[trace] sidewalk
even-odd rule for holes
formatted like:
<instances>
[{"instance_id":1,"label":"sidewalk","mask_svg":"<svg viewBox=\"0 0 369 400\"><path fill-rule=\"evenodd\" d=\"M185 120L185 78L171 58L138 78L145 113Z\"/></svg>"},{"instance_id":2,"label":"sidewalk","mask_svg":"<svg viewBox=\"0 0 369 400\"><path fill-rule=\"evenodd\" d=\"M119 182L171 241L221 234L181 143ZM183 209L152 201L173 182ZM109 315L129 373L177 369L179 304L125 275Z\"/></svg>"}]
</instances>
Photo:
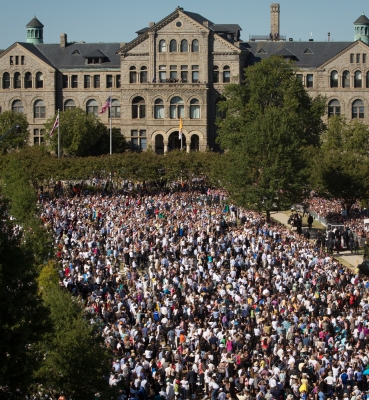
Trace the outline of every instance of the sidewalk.
<instances>
[{"instance_id":1,"label":"sidewalk","mask_svg":"<svg viewBox=\"0 0 369 400\"><path fill-rule=\"evenodd\" d=\"M346 250L339 253L340 254L334 253L333 256L340 259L349 265L350 265L356 268L357 266L363 262L363 257L362 255L352 254L350 250ZM288 223L288 217L286 214L279 212L275 212L271 213L271 218L272 218L289 227L291 226ZM312 238L316 236L312 234Z\"/></svg>"}]
</instances>

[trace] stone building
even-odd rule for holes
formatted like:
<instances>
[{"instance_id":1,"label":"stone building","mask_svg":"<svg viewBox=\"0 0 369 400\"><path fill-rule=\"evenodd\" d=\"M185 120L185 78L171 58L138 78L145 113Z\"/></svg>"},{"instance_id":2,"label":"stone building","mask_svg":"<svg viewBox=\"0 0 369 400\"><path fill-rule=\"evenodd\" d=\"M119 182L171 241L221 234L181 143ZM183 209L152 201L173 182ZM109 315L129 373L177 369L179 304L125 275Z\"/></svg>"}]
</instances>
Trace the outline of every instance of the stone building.
<instances>
[{"instance_id":1,"label":"stone building","mask_svg":"<svg viewBox=\"0 0 369 400\"><path fill-rule=\"evenodd\" d=\"M39 144L44 140L43 126L47 119L55 115L56 111L76 107L80 107L96 115L108 126L109 120L108 112L99 116L98 112L108 97L112 97L111 117L113 127L118 128L131 144L133 150L143 151L149 147L160 153L183 147L185 151L215 149L217 105L225 84L242 81L244 68L275 54L294 61L299 71L297 75L302 81L311 95L324 94L327 98L327 115L344 114L349 118L358 118L369 124L368 106L369 70L367 63L369 36L369 20L363 15L356 20L354 42L315 42L311 39L306 42L288 40L280 35L280 4L270 4L271 32L264 36L250 36L248 41L241 41L241 27L237 24L215 24L199 14L186 11L179 7L172 13L157 23L150 22L147 27L137 31L137 37L128 43L69 43L66 34L61 34L59 44L44 44L44 25L35 17L26 25L27 41L15 43L0 54L0 111L11 110L25 113L29 122L32 143ZM182 140L178 139L181 118L182 122Z\"/></svg>"}]
</instances>

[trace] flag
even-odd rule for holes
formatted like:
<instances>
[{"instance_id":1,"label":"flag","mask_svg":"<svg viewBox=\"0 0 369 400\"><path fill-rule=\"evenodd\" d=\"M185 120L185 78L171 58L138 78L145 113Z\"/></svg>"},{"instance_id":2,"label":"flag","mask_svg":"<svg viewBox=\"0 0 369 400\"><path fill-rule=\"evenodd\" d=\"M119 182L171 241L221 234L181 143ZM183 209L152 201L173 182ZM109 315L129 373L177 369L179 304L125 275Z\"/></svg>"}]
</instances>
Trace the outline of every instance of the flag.
<instances>
[{"instance_id":1,"label":"flag","mask_svg":"<svg viewBox=\"0 0 369 400\"><path fill-rule=\"evenodd\" d=\"M110 108L111 106L111 97L109 96L108 98L102 107L102 108L99 112L99 114L102 114L106 112L107 108Z\"/></svg>"},{"instance_id":2,"label":"flag","mask_svg":"<svg viewBox=\"0 0 369 400\"><path fill-rule=\"evenodd\" d=\"M182 117L180 117L179 133L179 140L182 140L182 132L183 124Z\"/></svg>"},{"instance_id":3,"label":"flag","mask_svg":"<svg viewBox=\"0 0 369 400\"><path fill-rule=\"evenodd\" d=\"M49 136L52 137L53 134L55 129L59 127L59 115L57 116L51 131L50 132Z\"/></svg>"}]
</instances>

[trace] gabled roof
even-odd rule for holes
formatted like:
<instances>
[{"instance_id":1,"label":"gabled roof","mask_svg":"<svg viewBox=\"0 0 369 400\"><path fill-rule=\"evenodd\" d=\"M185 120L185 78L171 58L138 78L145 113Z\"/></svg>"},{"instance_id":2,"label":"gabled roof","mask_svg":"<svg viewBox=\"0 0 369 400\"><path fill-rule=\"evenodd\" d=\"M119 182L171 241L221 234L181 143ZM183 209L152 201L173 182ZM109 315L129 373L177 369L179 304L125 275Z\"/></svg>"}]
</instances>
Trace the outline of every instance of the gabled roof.
<instances>
[{"instance_id":1,"label":"gabled roof","mask_svg":"<svg viewBox=\"0 0 369 400\"><path fill-rule=\"evenodd\" d=\"M39 50L35 45L31 43L21 42L16 42L11 46L3 52L3 53L11 51L12 49L18 45L22 46L24 48L45 63L50 66L54 68L55 67L53 63L46 57L45 57L43 53L39 51Z\"/></svg>"},{"instance_id":2,"label":"gabled roof","mask_svg":"<svg viewBox=\"0 0 369 400\"><path fill-rule=\"evenodd\" d=\"M35 17L25 26L28 28L42 28L45 26Z\"/></svg>"},{"instance_id":3,"label":"gabled roof","mask_svg":"<svg viewBox=\"0 0 369 400\"><path fill-rule=\"evenodd\" d=\"M139 34L136 38L119 49L118 49L117 53L121 54L125 53L129 51L141 43L148 38L149 32L156 32L173 20L178 17L180 12L193 20L201 25L205 29L213 30L216 33L213 28L215 24L199 14L186 11L179 7L177 7L175 11L167 16L157 23L150 27L142 29L142 30L135 32ZM241 30L238 24L227 24L225 25L217 25L228 32L237 33L234 31L237 27ZM219 37L227 42L231 42L234 47L233 42L224 38L219 35ZM204 22L208 22L207 23L205 27ZM141 35L139 33L142 31Z\"/></svg>"},{"instance_id":4,"label":"gabled roof","mask_svg":"<svg viewBox=\"0 0 369 400\"><path fill-rule=\"evenodd\" d=\"M247 60L247 65L252 65L261 60L270 57L270 55L278 53L288 46L288 51L294 55L295 65L299 68L316 68L342 51L352 44L352 42L288 42L288 44L285 42L261 41L259 42L245 42L240 45L241 49L249 50L249 54ZM308 48L311 50L313 54L304 54L304 51ZM260 49L264 49L267 54L258 53Z\"/></svg>"},{"instance_id":5,"label":"gabled roof","mask_svg":"<svg viewBox=\"0 0 369 400\"><path fill-rule=\"evenodd\" d=\"M295 56L291 51L286 48L283 48L274 53L274 55L285 57L295 57Z\"/></svg>"},{"instance_id":6,"label":"gabled roof","mask_svg":"<svg viewBox=\"0 0 369 400\"><path fill-rule=\"evenodd\" d=\"M369 20L364 14L364 12L354 23L354 24L365 25L369 25Z\"/></svg>"},{"instance_id":7,"label":"gabled roof","mask_svg":"<svg viewBox=\"0 0 369 400\"><path fill-rule=\"evenodd\" d=\"M136 33L139 35L146 32L149 28L150 27L145 27L135 32Z\"/></svg>"},{"instance_id":8,"label":"gabled roof","mask_svg":"<svg viewBox=\"0 0 369 400\"><path fill-rule=\"evenodd\" d=\"M85 55L84 54L84 58L95 58L108 57L105 54L98 49L94 49L89 53Z\"/></svg>"},{"instance_id":9,"label":"gabled roof","mask_svg":"<svg viewBox=\"0 0 369 400\"><path fill-rule=\"evenodd\" d=\"M215 24L211 26L209 26L211 30L212 30L215 32L221 32L219 31L226 32L237 33L240 31L242 31L242 28L237 24Z\"/></svg>"}]
</instances>

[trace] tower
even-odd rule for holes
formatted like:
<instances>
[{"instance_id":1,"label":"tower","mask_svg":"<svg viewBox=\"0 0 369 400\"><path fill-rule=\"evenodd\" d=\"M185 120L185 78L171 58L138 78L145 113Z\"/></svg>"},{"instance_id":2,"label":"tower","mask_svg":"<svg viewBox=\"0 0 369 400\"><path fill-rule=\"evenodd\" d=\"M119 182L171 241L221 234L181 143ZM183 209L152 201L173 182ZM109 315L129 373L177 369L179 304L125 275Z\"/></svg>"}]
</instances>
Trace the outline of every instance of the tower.
<instances>
[{"instance_id":1,"label":"tower","mask_svg":"<svg viewBox=\"0 0 369 400\"><path fill-rule=\"evenodd\" d=\"M280 6L278 3L274 3L270 5L270 19L271 27L270 31L271 39L274 40L279 40L280 30Z\"/></svg>"},{"instance_id":2,"label":"tower","mask_svg":"<svg viewBox=\"0 0 369 400\"><path fill-rule=\"evenodd\" d=\"M354 40L360 40L369 45L369 20L363 13L354 23L355 29L355 33Z\"/></svg>"},{"instance_id":3,"label":"tower","mask_svg":"<svg viewBox=\"0 0 369 400\"><path fill-rule=\"evenodd\" d=\"M44 25L35 17L26 25L27 31L27 43L29 43L38 44L43 43L43 29Z\"/></svg>"}]
</instances>

